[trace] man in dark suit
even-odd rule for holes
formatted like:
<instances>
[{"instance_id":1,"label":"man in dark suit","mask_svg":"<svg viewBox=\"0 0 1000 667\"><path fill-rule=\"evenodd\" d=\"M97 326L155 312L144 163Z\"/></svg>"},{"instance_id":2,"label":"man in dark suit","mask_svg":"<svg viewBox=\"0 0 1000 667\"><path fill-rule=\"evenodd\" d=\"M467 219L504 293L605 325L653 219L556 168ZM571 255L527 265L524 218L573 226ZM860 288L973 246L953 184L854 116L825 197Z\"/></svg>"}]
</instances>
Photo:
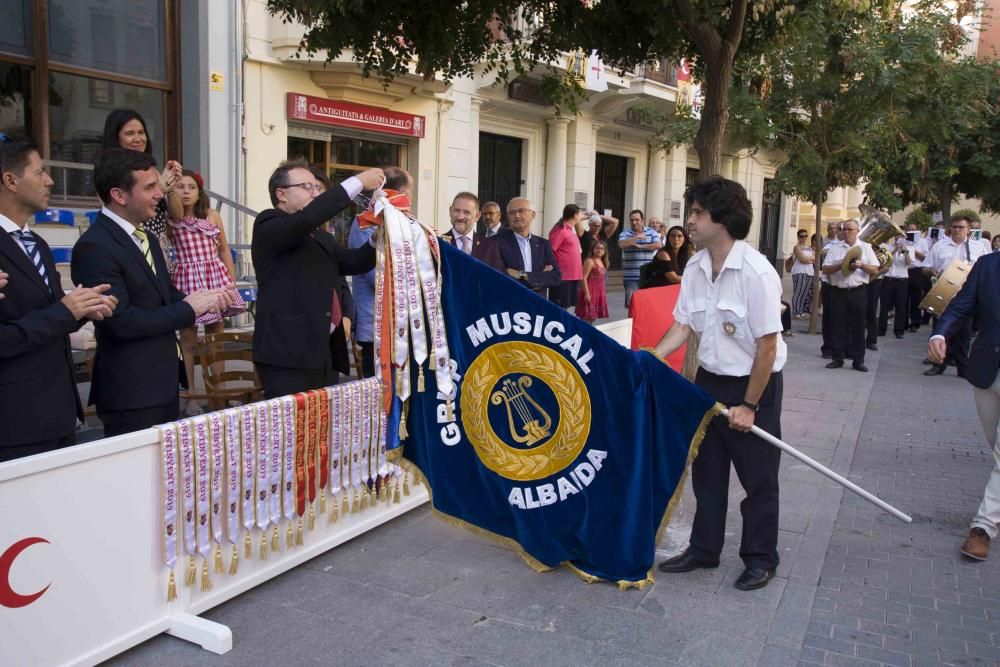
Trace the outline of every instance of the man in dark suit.
<instances>
[{"instance_id":1,"label":"man in dark suit","mask_svg":"<svg viewBox=\"0 0 1000 667\"><path fill-rule=\"evenodd\" d=\"M222 312L232 301L224 290L199 291L186 296L174 288L156 236L141 229L141 223L154 217L158 202L163 198L154 158L146 153L113 147L98 154L94 172L95 188L104 206L95 221L76 244L72 258L73 282L84 285L110 284L110 293L119 300L115 316L95 324L97 347L89 402L95 404L107 437L136 431L178 419L179 403L178 384L186 379L176 330L194 325L196 317L206 312Z\"/></svg>"},{"instance_id":2,"label":"man in dark suit","mask_svg":"<svg viewBox=\"0 0 1000 667\"><path fill-rule=\"evenodd\" d=\"M557 286L562 279L548 240L531 234L531 225L536 215L532 202L523 198L516 198L509 201L507 209L509 228L501 231L496 235L498 256L500 269L542 297L547 299L547 291L549 287Z\"/></svg>"},{"instance_id":3,"label":"man in dark suit","mask_svg":"<svg viewBox=\"0 0 1000 667\"><path fill-rule=\"evenodd\" d=\"M948 352L948 340L954 340L952 336L974 318L978 318L979 332L971 346L965 378L974 386L976 408L986 436L993 450L995 463L977 513L971 523L969 535L961 547L961 554L976 560L987 559L991 539L996 537L1000 520L1000 372L1000 289L1000 253L992 253L981 257L976 261L959 293L954 297L938 321L928 344L928 357L937 364L943 364Z\"/></svg>"},{"instance_id":4,"label":"man in dark suit","mask_svg":"<svg viewBox=\"0 0 1000 667\"><path fill-rule=\"evenodd\" d=\"M341 323L343 312L339 292L342 276L363 274L375 266L375 249L370 243L354 250L340 247L322 225L346 207L363 190L376 190L385 180L382 169L369 169L320 194L320 185L305 163L287 162L276 168L267 187L274 208L259 213L253 225L252 256L258 281L258 291L253 348L254 359L266 396L275 397L336 384L339 372L349 374L350 361Z\"/></svg>"},{"instance_id":5,"label":"man in dark suit","mask_svg":"<svg viewBox=\"0 0 1000 667\"><path fill-rule=\"evenodd\" d=\"M0 262L8 269L11 282L7 285L7 273L0 274L0 287L8 285L0 304L0 425L0 462L74 445L77 420L84 418L76 385L68 335L79 328L86 318L98 320L111 316L115 305L114 299L103 295L110 287L106 284L90 288L79 287L65 294L51 252L43 238L28 228L28 222L36 212L47 208L52 180L46 172L35 144L31 139L2 136L0 144Z\"/></svg>"},{"instance_id":6,"label":"man in dark suit","mask_svg":"<svg viewBox=\"0 0 1000 667\"><path fill-rule=\"evenodd\" d=\"M454 245L463 252L489 265L499 269L499 259L497 255L496 243L493 238L487 238L475 229L480 216L478 196L470 192L460 192L454 197L449 213L452 228L440 237Z\"/></svg>"}]
</instances>

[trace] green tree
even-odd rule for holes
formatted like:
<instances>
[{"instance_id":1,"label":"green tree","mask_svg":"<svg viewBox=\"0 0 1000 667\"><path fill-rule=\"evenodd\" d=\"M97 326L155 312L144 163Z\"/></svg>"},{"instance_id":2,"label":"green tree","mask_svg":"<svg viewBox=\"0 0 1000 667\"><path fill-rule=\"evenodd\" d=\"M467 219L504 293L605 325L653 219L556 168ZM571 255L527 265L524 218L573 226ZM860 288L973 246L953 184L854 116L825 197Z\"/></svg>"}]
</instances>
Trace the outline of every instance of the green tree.
<instances>
[{"instance_id":1,"label":"green tree","mask_svg":"<svg viewBox=\"0 0 1000 667\"><path fill-rule=\"evenodd\" d=\"M606 62L625 71L659 58L691 58L704 92L704 109L693 140L703 176L718 173L729 116L729 89L738 58L760 53L796 11L813 0L579 0L468 0L459 3L436 0L401 0L390 3L374 0L267 0L268 11L284 19L306 25L302 46L306 52L314 55L324 50L330 59L349 49L366 74L375 73L384 81L412 72L428 80L440 75L445 81L472 74L478 64L503 81L533 70L544 72L544 87L555 105L575 108L575 101L582 92L578 80L561 72L556 66L564 52L596 50ZM866 4L870 0L838 0L845 4Z\"/></svg>"},{"instance_id":2,"label":"green tree","mask_svg":"<svg viewBox=\"0 0 1000 667\"><path fill-rule=\"evenodd\" d=\"M815 228L817 237L822 238L822 206L832 188L855 185L877 167L876 138L889 115L894 94L912 70L920 68L937 48L937 34L921 16L905 18L892 7L875 7L869 12L861 12L820 1L801 13L792 32L765 53L760 65L740 74L744 84L734 98L735 131L749 145L770 148L785 156L776 173L776 185L783 191L815 205ZM813 307L809 330L815 332L819 307L820 261L814 271Z\"/></svg>"}]
</instances>

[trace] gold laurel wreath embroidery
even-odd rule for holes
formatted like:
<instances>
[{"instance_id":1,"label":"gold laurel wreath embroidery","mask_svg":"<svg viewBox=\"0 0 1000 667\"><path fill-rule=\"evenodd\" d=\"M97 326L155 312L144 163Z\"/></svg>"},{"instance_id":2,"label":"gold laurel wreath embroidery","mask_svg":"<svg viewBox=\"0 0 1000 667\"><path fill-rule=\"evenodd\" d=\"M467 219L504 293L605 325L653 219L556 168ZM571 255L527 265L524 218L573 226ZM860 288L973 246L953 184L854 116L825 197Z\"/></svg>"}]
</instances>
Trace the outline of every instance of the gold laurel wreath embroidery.
<instances>
[{"instance_id":1,"label":"gold laurel wreath embroidery","mask_svg":"<svg viewBox=\"0 0 1000 667\"><path fill-rule=\"evenodd\" d=\"M549 453L529 453L508 447L489 429L485 418L486 410L481 408L486 402L486 395L496 381L489 359L467 376L463 388L468 401L477 408L463 411L463 420L467 435L481 457L491 469L509 478L530 479L552 463L576 455L590 428L586 410L590 401L585 401L580 380L550 357L529 349L497 353L495 357L506 366L507 372L529 369L548 384L555 393L561 411L559 436L553 444Z\"/></svg>"}]
</instances>

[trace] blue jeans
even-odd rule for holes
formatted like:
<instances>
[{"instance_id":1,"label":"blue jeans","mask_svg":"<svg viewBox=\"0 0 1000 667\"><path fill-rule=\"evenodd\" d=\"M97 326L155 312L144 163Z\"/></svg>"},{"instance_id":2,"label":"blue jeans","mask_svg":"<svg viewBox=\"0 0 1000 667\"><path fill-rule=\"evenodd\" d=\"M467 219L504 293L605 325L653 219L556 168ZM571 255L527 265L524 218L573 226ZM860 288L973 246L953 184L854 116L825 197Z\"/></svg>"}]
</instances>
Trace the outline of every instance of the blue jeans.
<instances>
[{"instance_id":1,"label":"blue jeans","mask_svg":"<svg viewBox=\"0 0 1000 667\"><path fill-rule=\"evenodd\" d=\"M638 289L639 283L639 279L624 279L623 281L625 292L625 305L628 309L633 292L634 293Z\"/></svg>"}]
</instances>

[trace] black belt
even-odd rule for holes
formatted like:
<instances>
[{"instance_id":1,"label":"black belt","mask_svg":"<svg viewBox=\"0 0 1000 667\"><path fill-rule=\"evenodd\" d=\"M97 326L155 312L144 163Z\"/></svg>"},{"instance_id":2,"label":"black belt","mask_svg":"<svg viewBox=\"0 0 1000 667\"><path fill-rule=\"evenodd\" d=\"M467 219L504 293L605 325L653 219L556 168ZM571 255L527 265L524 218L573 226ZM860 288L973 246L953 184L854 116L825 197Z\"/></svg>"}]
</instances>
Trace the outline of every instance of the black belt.
<instances>
[{"instance_id":1,"label":"black belt","mask_svg":"<svg viewBox=\"0 0 1000 667\"><path fill-rule=\"evenodd\" d=\"M846 291L852 291L865 288L869 286L870 282L869 284L865 284L854 287L847 288L834 286L835 288L836 289Z\"/></svg>"}]
</instances>

